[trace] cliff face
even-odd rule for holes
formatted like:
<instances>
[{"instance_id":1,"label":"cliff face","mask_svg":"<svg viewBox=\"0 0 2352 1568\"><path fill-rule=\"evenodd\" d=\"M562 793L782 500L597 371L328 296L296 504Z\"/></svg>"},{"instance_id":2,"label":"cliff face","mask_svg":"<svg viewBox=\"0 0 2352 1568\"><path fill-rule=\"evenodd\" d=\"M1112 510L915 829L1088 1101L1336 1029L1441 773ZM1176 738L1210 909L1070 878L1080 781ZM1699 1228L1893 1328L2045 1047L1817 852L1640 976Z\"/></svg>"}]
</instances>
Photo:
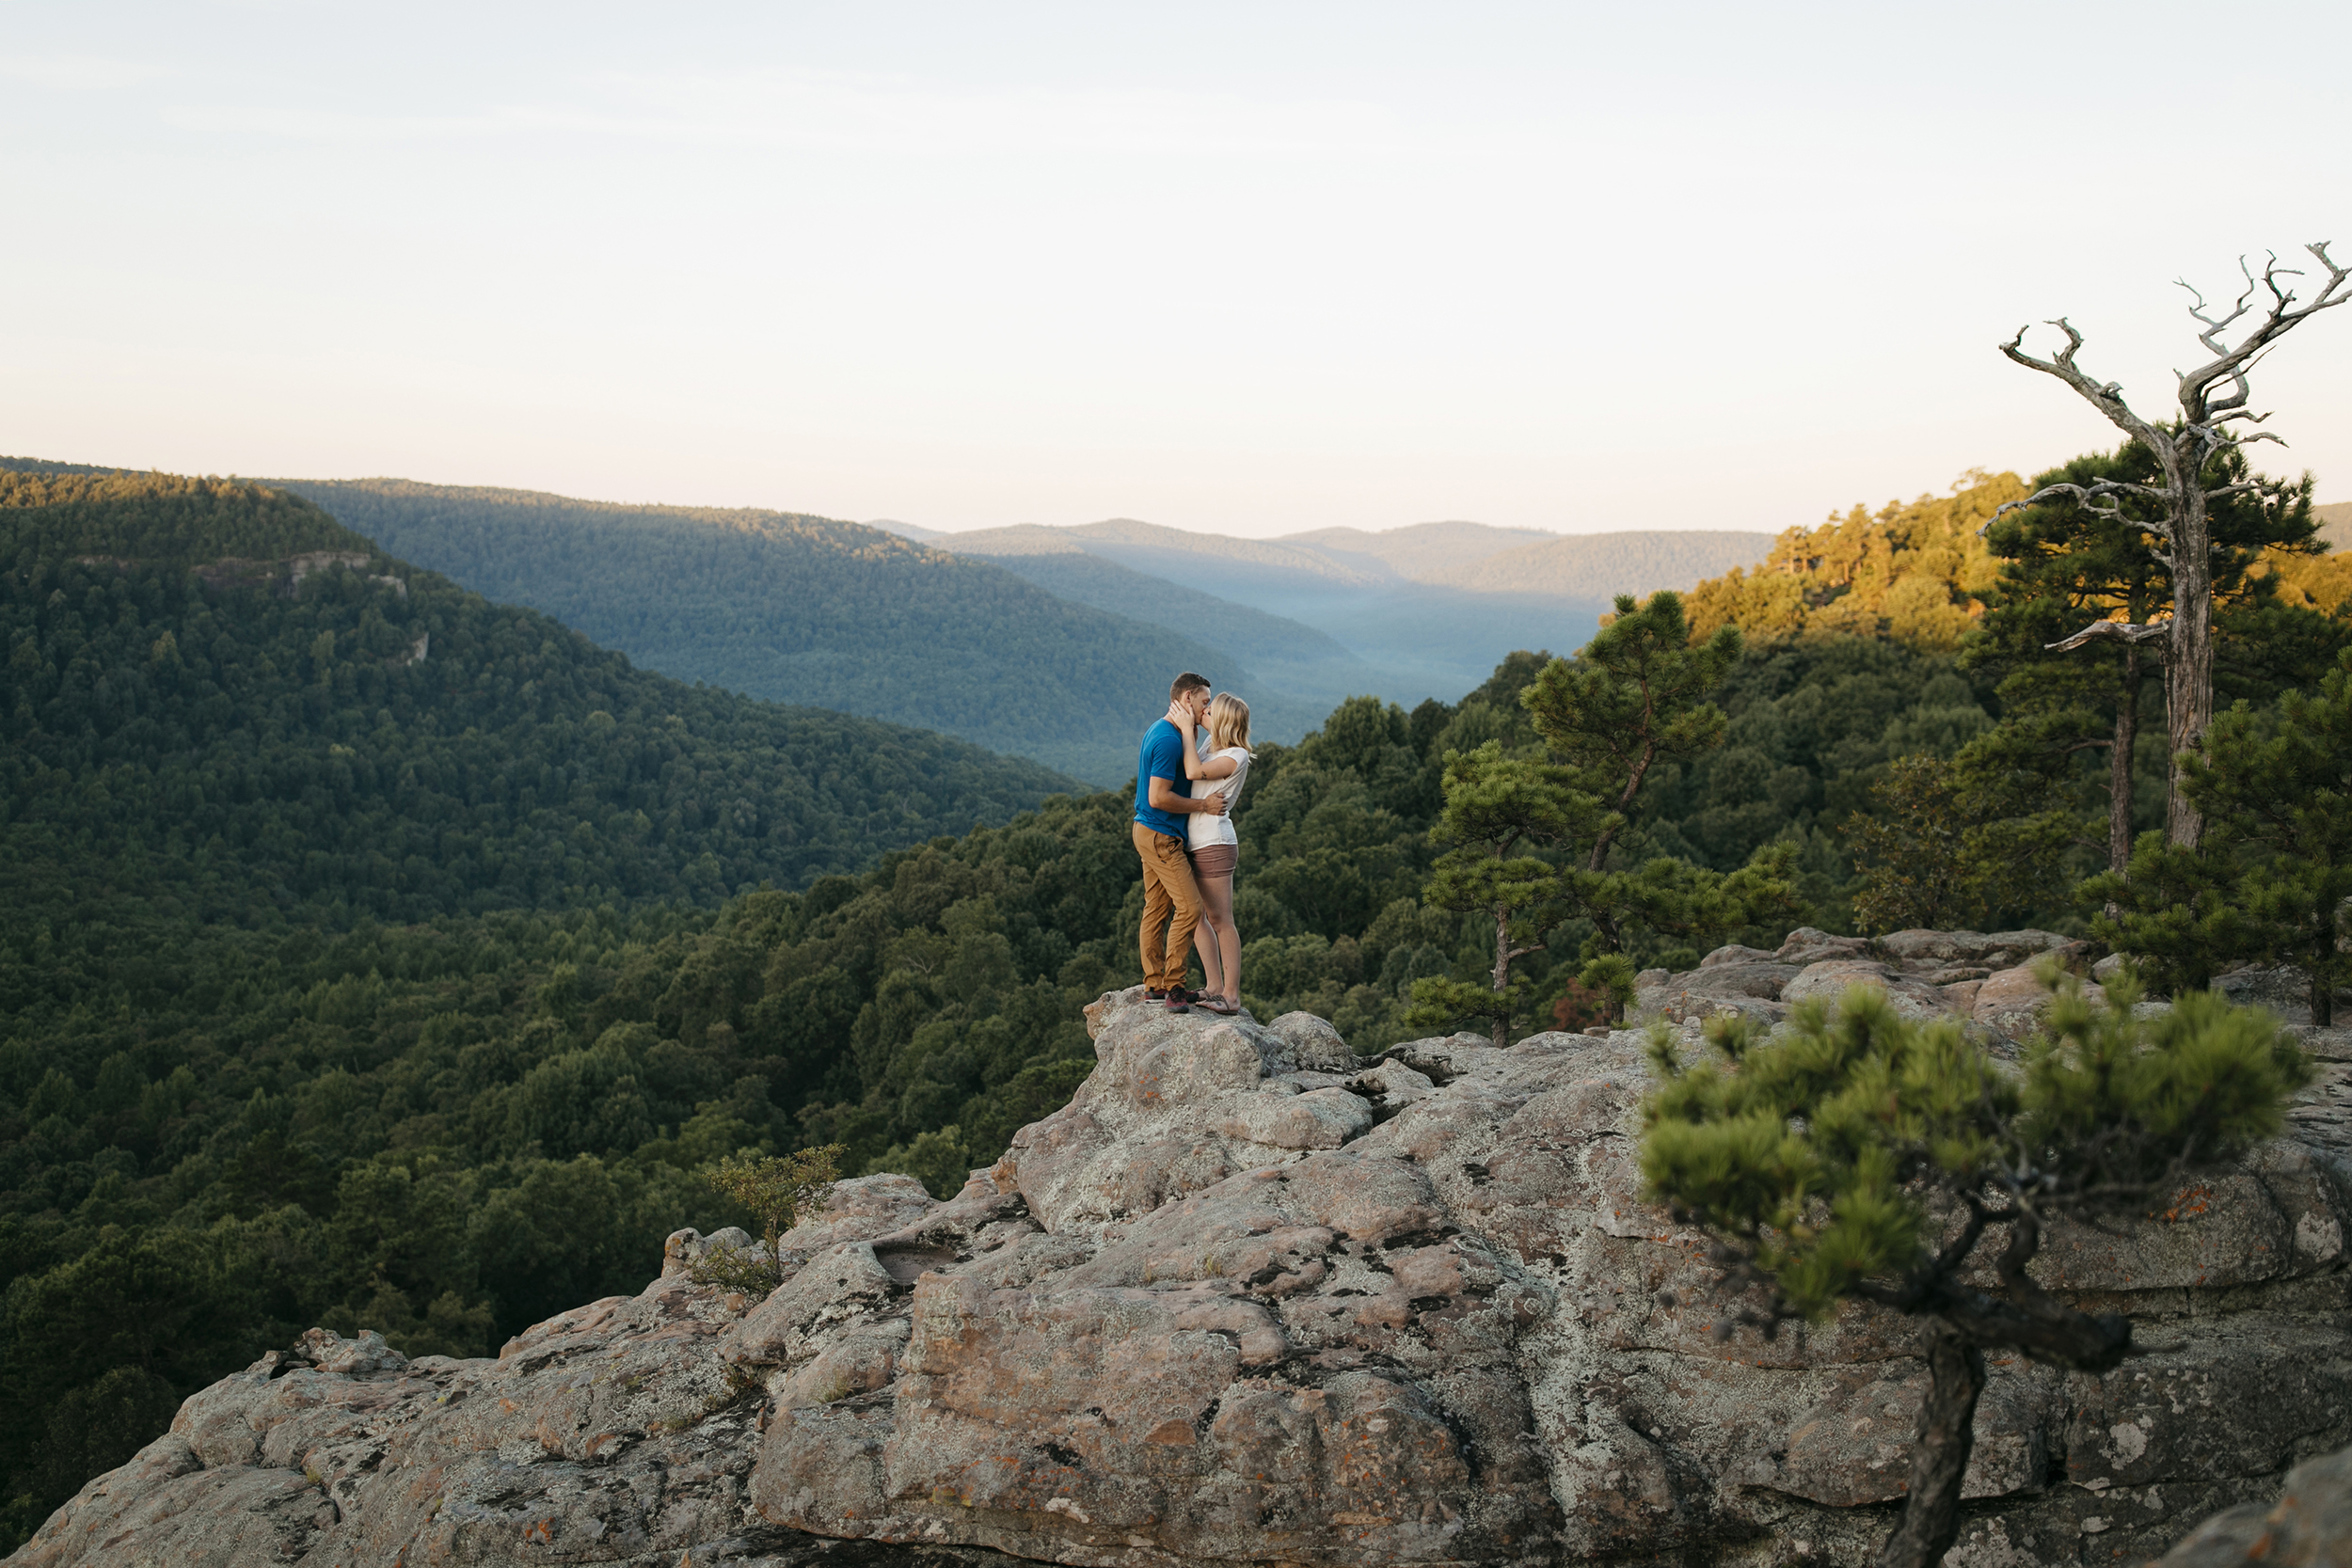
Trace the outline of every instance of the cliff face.
<instances>
[{"instance_id":1,"label":"cliff face","mask_svg":"<svg viewBox=\"0 0 2352 1568\"><path fill-rule=\"evenodd\" d=\"M1469 1035L1413 1043L1364 1064L1320 1021L1294 1014L1268 1026L1151 1009L1131 990L1088 1009L1101 1064L1070 1107L1025 1130L1007 1157L943 1205L903 1177L864 1178L787 1239L796 1274L762 1303L687 1281L699 1236L680 1232L660 1279L532 1327L491 1361L417 1360L321 1333L190 1399L170 1433L64 1507L13 1561L30 1564L978 1561L994 1554L1128 1568L1211 1560L1312 1564L1534 1563L1611 1557L1691 1563L1862 1562L1892 1522L1923 1374L1912 1324L1859 1305L1812 1332L1716 1343L1703 1245L1638 1198L1634 1109L1647 1081L1637 1034L1538 1036L1502 1052ZM2352 1440L2352 1275L2345 1271L2346 1175L2328 1120L2198 1187L2127 1233L2062 1232L2043 1254L2044 1281L2133 1316L2146 1354L2103 1378L1996 1362L1979 1417L1969 1526L1951 1561L1979 1568L2149 1558L2217 1508L2270 1497L2292 1463ZM1701 983L1684 975L1648 987L1681 1018L1703 1013ZM1787 960L1728 952L1713 972Z\"/></svg>"}]
</instances>

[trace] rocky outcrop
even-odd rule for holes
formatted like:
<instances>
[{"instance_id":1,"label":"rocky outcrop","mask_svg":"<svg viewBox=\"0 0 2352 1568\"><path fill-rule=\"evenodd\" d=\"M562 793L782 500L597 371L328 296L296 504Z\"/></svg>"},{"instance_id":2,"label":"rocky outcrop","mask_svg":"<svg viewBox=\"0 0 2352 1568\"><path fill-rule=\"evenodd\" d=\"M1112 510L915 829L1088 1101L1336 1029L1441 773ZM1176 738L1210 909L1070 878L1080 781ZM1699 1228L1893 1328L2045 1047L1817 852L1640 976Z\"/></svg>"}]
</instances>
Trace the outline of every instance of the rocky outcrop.
<instances>
[{"instance_id":1,"label":"rocky outcrop","mask_svg":"<svg viewBox=\"0 0 2352 1568\"><path fill-rule=\"evenodd\" d=\"M863 1178L786 1241L790 1277L762 1301L690 1282L702 1237L681 1232L651 1285L536 1324L489 1361L415 1360L319 1333L190 1399L170 1433L64 1507L15 1560L63 1564L997 1561L996 1552L1073 1564L1538 1564L1592 1559L1678 1563L1863 1562L1891 1523L1923 1373L1914 1324L1858 1304L1810 1332L1715 1340L1703 1245L1641 1199L1633 1146L1646 1074L1640 1034L1540 1035L1501 1051L1473 1035L1418 1041L1361 1062L1321 1020L1174 1017L1124 991L1087 1009L1100 1065L1075 1098L943 1204L902 1177ZM2136 1317L2145 1354L2103 1378L1996 1360L1979 1418L1968 1524L1951 1562L1972 1568L2148 1559L2218 1508L2272 1501L2288 1466L2352 1440L2352 1275L2345 1271L2346 1169L2333 1148L2283 1140L2124 1231L2057 1233L2041 1265L2049 1285ZM1941 996L2018 967L1992 962L2064 945L2042 933L1951 934L1911 954L1802 932L1779 952L1714 954L1680 995L1781 1007L1793 982L1855 964Z\"/></svg>"},{"instance_id":2,"label":"rocky outcrop","mask_svg":"<svg viewBox=\"0 0 2352 1568\"><path fill-rule=\"evenodd\" d=\"M1718 948L1689 974L1645 971L1637 979L1634 1017L1694 1022L1722 1012L1738 1012L1770 1024L1784 1021L1798 1003L1812 997L1833 1000L1857 983L1880 988L1899 1015L1915 1019L1949 1018L1962 1022L1984 1044L2006 1054L2032 1034L2049 997L2034 968L2045 956L2081 973L2096 950L2087 943L2039 929L1993 933L1909 930L1876 939L1837 937L1809 927L1797 929L1775 952L1741 947ZM2085 987L2094 999L2103 993L2094 980Z\"/></svg>"},{"instance_id":3,"label":"rocky outcrop","mask_svg":"<svg viewBox=\"0 0 2352 1568\"><path fill-rule=\"evenodd\" d=\"M2299 1465L2288 1474L2276 1503L2250 1502L2224 1512L2201 1525L2153 1568L2344 1568L2352 1562L2352 1449Z\"/></svg>"}]
</instances>

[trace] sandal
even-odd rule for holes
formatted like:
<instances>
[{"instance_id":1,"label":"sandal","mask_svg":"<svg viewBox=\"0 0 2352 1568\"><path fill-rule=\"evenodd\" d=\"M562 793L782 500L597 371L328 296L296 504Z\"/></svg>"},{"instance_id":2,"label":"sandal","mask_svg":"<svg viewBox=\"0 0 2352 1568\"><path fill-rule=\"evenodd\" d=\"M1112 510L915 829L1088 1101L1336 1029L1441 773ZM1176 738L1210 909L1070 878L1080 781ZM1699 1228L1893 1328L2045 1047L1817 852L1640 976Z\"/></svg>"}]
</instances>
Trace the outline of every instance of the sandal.
<instances>
[{"instance_id":1,"label":"sandal","mask_svg":"<svg viewBox=\"0 0 2352 1568\"><path fill-rule=\"evenodd\" d=\"M1238 1003L1219 996L1203 997L1197 1005L1203 1010L1222 1016L1238 1016L1242 1010Z\"/></svg>"}]
</instances>

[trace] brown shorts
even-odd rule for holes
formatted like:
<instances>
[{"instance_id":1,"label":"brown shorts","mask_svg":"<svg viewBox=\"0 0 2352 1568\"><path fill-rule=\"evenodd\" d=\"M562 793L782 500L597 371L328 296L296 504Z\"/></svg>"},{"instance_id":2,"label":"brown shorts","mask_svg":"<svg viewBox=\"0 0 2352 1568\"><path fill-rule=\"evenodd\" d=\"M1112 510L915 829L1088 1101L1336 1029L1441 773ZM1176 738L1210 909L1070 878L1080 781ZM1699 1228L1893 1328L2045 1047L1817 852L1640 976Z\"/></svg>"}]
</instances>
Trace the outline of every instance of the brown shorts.
<instances>
[{"instance_id":1,"label":"brown shorts","mask_svg":"<svg viewBox=\"0 0 2352 1568\"><path fill-rule=\"evenodd\" d=\"M1231 844L1211 844L1190 852L1196 878L1208 879L1230 879L1234 875L1238 853L1237 846Z\"/></svg>"}]
</instances>

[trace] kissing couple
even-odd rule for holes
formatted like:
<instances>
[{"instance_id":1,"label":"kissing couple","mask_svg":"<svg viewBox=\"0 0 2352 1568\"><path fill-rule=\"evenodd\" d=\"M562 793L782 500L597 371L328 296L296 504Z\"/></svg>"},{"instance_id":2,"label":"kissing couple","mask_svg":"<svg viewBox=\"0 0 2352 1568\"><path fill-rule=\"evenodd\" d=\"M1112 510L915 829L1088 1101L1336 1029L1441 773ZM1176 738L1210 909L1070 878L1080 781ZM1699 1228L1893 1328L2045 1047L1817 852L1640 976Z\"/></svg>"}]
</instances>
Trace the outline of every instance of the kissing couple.
<instances>
[{"instance_id":1,"label":"kissing couple","mask_svg":"<svg viewBox=\"0 0 2352 1568\"><path fill-rule=\"evenodd\" d=\"M1195 1008L1229 1017L1241 1013L1240 943L1232 914L1232 884L1239 847L1230 815L1240 796L1251 758L1248 705L1230 691L1212 696L1209 680L1187 671L1171 683L1169 708L1144 735L1139 752L1132 836L1142 863L1145 895L1139 939L1147 998L1180 1013ZM1202 965L1203 990L1186 988L1188 950L1197 947Z\"/></svg>"}]
</instances>

